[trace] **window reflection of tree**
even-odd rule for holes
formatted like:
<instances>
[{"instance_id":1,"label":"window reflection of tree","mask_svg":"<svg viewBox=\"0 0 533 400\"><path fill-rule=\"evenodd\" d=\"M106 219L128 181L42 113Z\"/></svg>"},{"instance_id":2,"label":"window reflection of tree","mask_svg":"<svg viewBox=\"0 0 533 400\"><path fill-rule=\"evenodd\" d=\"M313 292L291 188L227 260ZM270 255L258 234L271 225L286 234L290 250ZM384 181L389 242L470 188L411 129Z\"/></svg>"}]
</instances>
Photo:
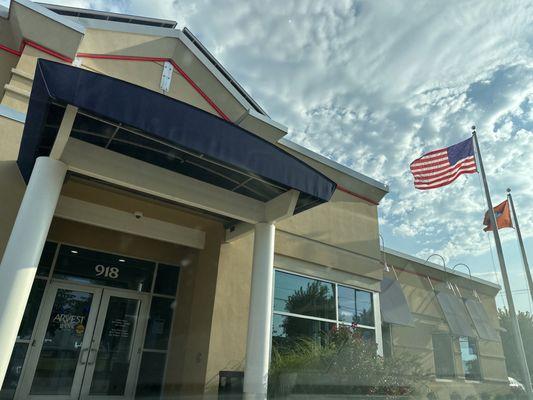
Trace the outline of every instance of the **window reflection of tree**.
<instances>
[{"instance_id":1,"label":"window reflection of tree","mask_svg":"<svg viewBox=\"0 0 533 400\"><path fill-rule=\"evenodd\" d=\"M291 295L287 299L285 307L288 312L298 314L303 314L316 316L324 318L335 319L335 303L334 292L329 287L316 281L308 284L305 290L302 286ZM282 324L284 335L288 340L289 343L299 338L308 337L319 341L323 334L332 324L303 318L293 317L286 317Z\"/></svg>"},{"instance_id":2,"label":"window reflection of tree","mask_svg":"<svg viewBox=\"0 0 533 400\"><path fill-rule=\"evenodd\" d=\"M335 319L335 305L334 292L331 287L318 281L307 283L307 288L305 289L301 287L287 298L285 307L288 312L298 314L308 315L330 319Z\"/></svg>"}]
</instances>

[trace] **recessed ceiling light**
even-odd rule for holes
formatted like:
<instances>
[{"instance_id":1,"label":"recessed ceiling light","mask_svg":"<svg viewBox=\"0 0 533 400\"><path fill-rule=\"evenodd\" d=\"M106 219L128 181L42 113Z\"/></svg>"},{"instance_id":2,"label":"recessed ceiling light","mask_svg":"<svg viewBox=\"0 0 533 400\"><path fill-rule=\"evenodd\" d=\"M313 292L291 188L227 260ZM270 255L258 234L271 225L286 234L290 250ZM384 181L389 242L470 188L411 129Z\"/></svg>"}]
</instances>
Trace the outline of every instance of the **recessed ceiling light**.
<instances>
[{"instance_id":1,"label":"recessed ceiling light","mask_svg":"<svg viewBox=\"0 0 533 400\"><path fill-rule=\"evenodd\" d=\"M71 250L69 251L73 254L78 254L78 251L76 250Z\"/></svg>"}]
</instances>

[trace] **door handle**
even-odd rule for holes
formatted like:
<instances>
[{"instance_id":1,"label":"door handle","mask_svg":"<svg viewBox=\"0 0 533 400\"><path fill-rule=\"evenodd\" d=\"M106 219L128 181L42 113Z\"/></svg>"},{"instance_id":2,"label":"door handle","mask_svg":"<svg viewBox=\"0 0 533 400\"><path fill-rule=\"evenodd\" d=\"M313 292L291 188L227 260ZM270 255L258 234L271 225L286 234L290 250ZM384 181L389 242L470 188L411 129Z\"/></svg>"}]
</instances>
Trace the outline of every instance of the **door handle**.
<instances>
[{"instance_id":1,"label":"door handle","mask_svg":"<svg viewBox=\"0 0 533 400\"><path fill-rule=\"evenodd\" d=\"M80 355L80 363L81 365L85 365L86 364L88 359L88 355L87 353L89 349L87 348L85 348L81 350ZM87 356L84 361L84 355L87 354Z\"/></svg>"},{"instance_id":2,"label":"door handle","mask_svg":"<svg viewBox=\"0 0 533 400\"><path fill-rule=\"evenodd\" d=\"M87 365L94 365L96 361L97 355L96 357L97 351L97 349L93 348L91 348L89 352L88 360L90 358L90 354L95 353L95 355L92 361L87 362Z\"/></svg>"}]
</instances>

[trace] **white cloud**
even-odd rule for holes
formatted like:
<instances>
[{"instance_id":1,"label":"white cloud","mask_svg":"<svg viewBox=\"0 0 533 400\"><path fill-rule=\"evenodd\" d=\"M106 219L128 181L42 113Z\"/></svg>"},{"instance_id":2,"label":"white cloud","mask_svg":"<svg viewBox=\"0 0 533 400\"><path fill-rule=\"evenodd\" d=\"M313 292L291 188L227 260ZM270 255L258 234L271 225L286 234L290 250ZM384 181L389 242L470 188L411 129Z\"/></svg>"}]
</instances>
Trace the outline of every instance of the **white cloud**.
<instances>
[{"instance_id":1,"label":"white cloud","mask_svg":"<svg viewBox=\"0 0 533 400\"><path fill-rule=\"evenodd\" d=\"M75 0L68 4L177 20L180 26L188 26L269 113L273 118L290 127L290 138L354 169L391 184L391 192L380 208L382 228L416 253L437 252L453 258L487 251L488 243L481 227L485 204L477 175L462 177L451 186L427 192L415 191L408 168L409 163L424 151L448 145L468 137L470 124L476 123L495 204L504 198L506 188L511 185L518 206L524 235L533 237L533 179L530 170L533 163L533 0L485 1L359 1L241 0L176 0L172 1L134 0L127 1ZM503 234L504 241L512 236Z\"/></svg>"}]
</instances>

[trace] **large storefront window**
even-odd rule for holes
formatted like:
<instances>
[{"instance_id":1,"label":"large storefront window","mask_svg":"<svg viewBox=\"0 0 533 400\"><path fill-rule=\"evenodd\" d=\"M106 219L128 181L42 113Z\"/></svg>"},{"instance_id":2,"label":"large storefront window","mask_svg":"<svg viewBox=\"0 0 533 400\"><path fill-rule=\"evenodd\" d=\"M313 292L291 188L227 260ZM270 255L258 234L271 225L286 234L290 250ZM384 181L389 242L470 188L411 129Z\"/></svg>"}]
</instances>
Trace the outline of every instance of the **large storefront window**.
<instances>
[{"instance_id":1,"label":"large storefront window","mask_svg":"<svg viewBox=\"0 0 533 400\"><path fill-rule=\"evenodd\" d=\"M349 325L356 324L364 339L376 341L373 293L329 282L277 270L275 274L274 309L272 334L274 347L284 348L303 338L311 338L320 342L324 336L334 328L340 325Z\"/></svg>"}]
</instances>

